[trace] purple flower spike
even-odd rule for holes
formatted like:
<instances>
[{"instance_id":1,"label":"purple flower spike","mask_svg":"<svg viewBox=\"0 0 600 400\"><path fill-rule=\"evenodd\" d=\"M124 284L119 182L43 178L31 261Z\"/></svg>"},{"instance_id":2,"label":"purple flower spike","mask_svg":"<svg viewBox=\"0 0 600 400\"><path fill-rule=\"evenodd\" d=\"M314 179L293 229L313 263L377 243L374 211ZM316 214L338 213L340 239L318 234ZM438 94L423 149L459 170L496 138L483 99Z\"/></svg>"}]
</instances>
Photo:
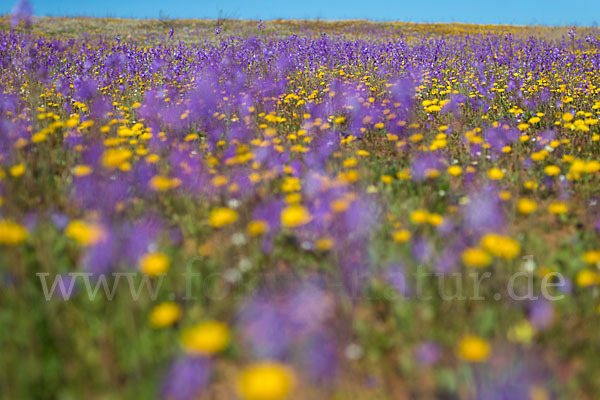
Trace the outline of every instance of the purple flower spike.
<instances>
[{"instance_id":1,"label":"purple flower spike","mask_svg":"<svg viewBox=\"0 0 600 400\"><path fill-rule=\"evenodd\" d=\"M207 386L211 374L210 363L208 359L200 357L188 357L187 356L179 359L174 362L163 380L162 389L162 393L165 399L172 400L192 400L198 398L199 393Z\"/></svg>"},{"instance_id":2,"label":"purple flower spike","mask_svg":"<svg viewBox=\"0 0 600 400\"><path fill-rule=\"evenodd\" d=\"M27 27L33 23L33 10L31 5L28 0L19 0L15 5L11 13L11 18L10 23L12 27L17 27L22 21Z\"/></svg>"}]
</instances>

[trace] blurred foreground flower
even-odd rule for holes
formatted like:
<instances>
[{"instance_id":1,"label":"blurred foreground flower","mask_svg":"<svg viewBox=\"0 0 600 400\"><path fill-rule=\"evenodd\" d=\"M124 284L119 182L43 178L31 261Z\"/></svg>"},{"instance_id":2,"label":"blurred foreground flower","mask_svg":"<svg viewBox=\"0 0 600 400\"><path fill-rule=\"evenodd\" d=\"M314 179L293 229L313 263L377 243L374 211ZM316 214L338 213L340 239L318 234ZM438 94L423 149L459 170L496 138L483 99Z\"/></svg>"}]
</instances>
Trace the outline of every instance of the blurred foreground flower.
<instances>
[{"instance_id":1,"label":"blurred foreground flower","mask_svg":"<svg viewBox=\"0 0 600 400\"><path fill-rule=\"evenodd\" d=\"M593 265L597 265L600 261L600 251L593 250L585 253L584 253L582 257L584 261L588 264Z\"/></svg>"},{"instance_id":2,"label":"blurred foreground flower","mask_svg":"<svg viewBox=\"0 0 600 400\"><path fill-rule=\"evenodd\" d=\"M11 18L10 23L12 27L16 27L22 22L25 26L29 26L33 21L33 10L31 5L28 0L19 0L15 5L11 13Z\"/></svg>"},{"instance_id":3,"label":"blurred foreground flower","mask_svg":"<svg viewBox=\"0 0 600 400\"><path fill-rule=\"evenodd\" d=\"M168 258L165 254L161 253L148 253L141 257L139 262L140 270L146 274L152 276L158 276L163 274L167 272L170 263Z\"/></svg>"},{"instance_id":4,"label":"blurred foreground flower","mask_svg":"<svg viewBox=\"0 0 600 400\"><path fill-rule=\"evenodd\" d=\"M537 203L533 200L525 198L521 199L520 199L517 205L517 208L520 214L530 214L534 212L537 208Z\"/></svg>"},{"instance_id":5,"label":"blurred foreground flower","mask_svg":"<svg viewBox=\"0 0 600 400\"><path fill-rule=\"evenodd\" d=\"M478 247L473 247L465 250L462 254L462 260L465 265L469 267L479 268L488 266L492 260L490 255L484 250Z\"/></svg>"},{"instance_id":6,"label":"blurred foreground flower","mask_svg":"<svg viewBox=\"0 0 600 400\"><path fill-rule=\"evenodd\" d=\"M598 273L592 270L588 269L583 269L578 272L576 276L576 282L578 286L585 287L593 286L599 283L599 278Z\"/></svg>"},{"instance_id":7,"label":"blurred foreground flower","mask_svg":"<svg viewBox=\"0 0 600 400\"><path fill-rule=\"evenodd\" d=\"M18 178L22 176L25 173L26 169L25 165L21 163L13 166L9 169L9 172L12 177Z\"/></svg>"},{"instance_id":8,"label":"blurred foreground flower","mask_svg":"<svg viewBox=\"0 0 600 400\"><path fill-rule=\"evenodd\" d=\"M568 209L568 207L565 203L561 202L553 202L548 206L548 210L550 214L558 215L567 213Z\"/></svg>"},{"instance_id":9,"label":"blurred foreground flower","mask_svg":"<svg viewBox=\"0 0 600 400\"><path fill-rule=\"evenodd\" d=\"M169 302L164 302L154 307L151 312L149 317L149 321L151 325L155 328L161 328L166 327L172 325L180 319L181 315L181 309L176 303L168 301Z\"/></svg>"},{"instance_id":10,"label":"blurred foreground flower","mask_svg":"<svg viewBox=\"0 0 600 400\"><path fill-rule=\"evenodd\" d=\"M293 388L295 384L295 376L293 371L284 365L276 362L264 361L255 364L245 369L238 378L237 387L237 391L240 396L247 400L277 400L285 398Z\"/></svg>"},{"instance_id":11,"label":"blurred foreground flower","mask_svg":"<svg viewBox=\"0 0 600 400\"><path fill-rule=\"evenodd\" d=\"M89 223L79 220L74 220L66 227L65 232L66 236L76 241L80 244L84 246L94 245L99 242L105 237L105 233L101 226L93 223Z\"/></svg>"},{"instance_id":12,"label":"blurred foreground flower","mask_svg":"<svg viewBox=\"0 0 600 400\"><path fill-rule=\"evenodd\" d=\"M186 356L174 362L163 381L162 388L163 395L166 399L181 400L190 400L197 399L201 391L208 385L211 373L210 362L208 359L201 357L188 357Z\"/></svg>"},{"instance_id":13,"label":"blurred foreground flower","mask_svg":"<svg viewBox=\"0 0 600 400\"><path fill-rule=\"evenodd\" d=\"M496 234L489 233L485 235L481 240L481 246L496 257L500 257L509 260L513 259L521 252L520 244L512 238Z\"/></svg>"},{"instance_id":14,"label":"blurred foreground flower","mask_svg":"<svg viewBox=\"0 0 600 400\"><path fill-rule=\"evenodd\" d=\"M458 353L460 357L467 361L472 362L483 362L487 360L490 354L491 350L490 345L483 339L479 337L471 335L467 335L459 342L458 347Z\"/></svg>"},{"instance_id":15,"label":"blurred foreground flower","mask_svg":"<svg viewBox=\"0 0 600 400\"><path fill-rule=\"evenodd\" d=\"M230 344L230 332L227 325L217 321L209 320L190 327L184 330L181 336L182 345L186 352L197 355L210 355L215 354L225 349Z\"/></svg>"},{"instance_id":16,"label":"blurred foreground flower","mask_svg":"<svg viewBox=\"0 0 600 400\"><path fill-rule=\"evenodd\" d=\"M282 210L281 215L281 222L283 226L292 228L304 225L311 221L311 217L309 212L305 207L298 205L292 205Z\"/></svg>"},{"instance_id":17,"label":"blurred foreground flower","mask_svg":"<svg viewBox=\"0 0 600 400\"><path fill-rule=\"evenodd\" d=\"M232 224L234 222L238 219L238 213L234 210L229 208L221 207L213 210L210 215L209 220L209 224L214 227L221 227Z\"/></svg>"},{"instance_id":18,"label":"blurred foreground flower","mask_svg":"<svg viewBox=\"0 0 600 400\"><path fill-rule=\"evenodd\" d=\"M27 232L26 228L17 223L10 221L4 220L0 220L0 244L15 246L25 241L27 237Z\"/></svg>"}]
</instances>

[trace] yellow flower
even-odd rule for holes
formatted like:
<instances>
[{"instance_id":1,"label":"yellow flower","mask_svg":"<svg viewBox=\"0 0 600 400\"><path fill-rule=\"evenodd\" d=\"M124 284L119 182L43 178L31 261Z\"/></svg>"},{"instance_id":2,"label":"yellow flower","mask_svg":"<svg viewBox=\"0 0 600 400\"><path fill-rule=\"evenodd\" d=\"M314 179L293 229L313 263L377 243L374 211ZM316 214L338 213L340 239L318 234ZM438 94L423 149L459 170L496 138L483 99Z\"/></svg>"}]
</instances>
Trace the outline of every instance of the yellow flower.
<instances>
[{"instance_id":1,"label":"yellow flower","mask_svg":"<svg viewBox=\"0 0 600 400\"><path fill-rule=\"evenodd\" d=\"M31 139L32 143L40 143L46 140L47 136L48 135L44 132L38 132L34 134L33 134Z\"/></svg>"},{"instance_id":2,"label":"yellow flower","mask_svg":"<svg viewBox=\"0 0 600 400\"><path fill-rule=\"evenodd\" d=\"M350 204L348 200L344 198L340 198L340 199L333 200L330 204L330 209L335 213L340 213L345 211L349 209Z\"/></svg>"},{"instance_id":3,"label":"yellow flower","mask_svg":"<svg viewBox=\"0 0 600 400\"><path fill-rule=\"evenodd\" d=\"M453 166L448 167L447 171L449 175L454 176L458 176L462 174L462 169L461 167L457 165L453 165Z\"/></svg>"},{"instance_id":4,"label":"yellow flower","mask_svg":"<svg viewBox=\"0 0 600 400\"><path fill-rule=\"evenodd\" d=\"M124 164L131 158L133 154L131 150L127 149L119 148L112 148L107 150L103 154L102 159L102 163L104 167L112 169L120 167Z\"/></svg>"},{"instance_id":5,"label":"yellow flower","mask_svg":"<svg viewBox=\"0 0 600 400\"><path fill-rule=\"evenodd\" d=\"M328 237L324 237L317 239L315 242L315 249L322 251L327 251L331 249L334 245L334 240Z\"/></svg>"},{"instance_id":6,"label":"yellow flower","mask_svg":"<svg viewBox=\"0 0 600 400\"><path fill-rule=\"evenodd\" d=\"M523 321L515 325L508 330L507 335L508 339L512 342L529 344L535 334L535 329L528 320L523 320Z\"/></svg>"},{"instance_id":7,"label":"yellow flower","mask_svg":"<svg viewBox=\"0 0 600 400\"><path fill-rule=\"evenodd\" d=\"M504 172L500 169L495 167L488 170L487 174L489 179L494 180L499 180L503 178L504 176Z\"/></svg>"},{"instance_id":8,"label":"yellow flower","mask_svg":"<svg viewBox=\"0 0 600 400\"><path fill-rule=\"evenodd\" d=\"M383 183L388 184L392 182L393 182L393 177L389 175L382 175L381 179Z\"/></svg>"},{"instance_id":9,"label":"yellow flower","mask_svg":"<svg viewBox=\"0 0 600 400\"><path fill-rule=\"evenodd\" d=\"M524 182L524 187L529 190L535 190L539 186L538 183L531 181L528 181Z\"/></svg>"},{"instance_id":10,"label":"yellow flower","mask_svg":"<svg viewBox=\"0 0 600 400\"><path fill-rule=\"evenodd\" d=\"M499 194L499 198L504 201L509 201L512 196L512 194L510 192L506 191L500 191Z\"/></svg>"},{"instance_id":11,"label":"yellow flower","mask_svg":"<svg viewBox=\"0 0 600 400\"><path fill-rule=\"evenodd\" d=\"M218 353L225 349L230 344L230 332L228 326L224 323L212 320L208 320L188 328L183 331L181 337L182 346L186 352L198 355L209 355Z\"/></svg>"},{"instance_id":12,"label":"yellow flower","mask_svg":"<svg viewBox=\"0 0 600 400\"><path fill-rule=\"evenodd\" d=\"M548 210L550 214L558 215L560 214L564 214L568 211L568 207L565 203L561 202L553 202L548 206Z\"/></svg>"},{"instance_id":13,"label":"yellow flower","mask_svg":"<svg viewBox=\"0 0 600 400\"><path fill-rule=\"evenodd\" d=\"M545 174L549 176L555 176L559 174L561 170L560 169L558 166L554 165L549 165L544 168L544 170Z\"/></svg>"},{"instance_id":14,"label":"yellow flower","mask_svg":"<svg viewBox=\"0 0 600 400\"><path fill-rule=\"evenodd\" d=\"M396 177L400 180L407 180L411 178L411 175L410 170L405 170L407 169L399 171L396 173Z\"/></svg>"},{"instance_id":15,"label":"yellow flower","mask_svg":"<svg viewBox=\"0 0 600 400\"><path fill-rule=\"evenodd\" d=\"M600 171L600 162L599 162L595 160L590 160L592 161L587 162L584 167L584 172L589 173L594 173Z\"/></svg>"},{"instance_id":16,"label":"yellow flower","mask_svg":"<svg viewBox=\"0 0 600 400\"><path fill-rule=\"evenodd\" d=\"M312 218L308 210L304 206L298 205L290 205L281 211L281 222L284 227L296 227L304 225L310 222Z\"/></svg>"},{"instance_id":17,"label":"yellow flower","mask_svg":"<svg viewBox=\"0 0 600 400\"><path fill-rule=\"evenodd\" d=\"M22 164L19 164L12 166L9 170L10 175L16 178L21 177L24 173L26 169L24 164L20 163Z\"/></svg>"},{"instance_id":18,"label":"yellow flower","mask_svg":"<svg viewBox=\"0 0 600 400\"><path fill-rule=\"evenodd\" d=\"M426 210L418 209L413 212L410 217L411 221L415 224L423 224L427 222L428 220L429 214Z\"/></svg>"},{"instance_id":19,"label":"yellow flower","mask_svg":"<svg viewBox=\"0 0 600 400\"><path fill-rule=\"evenodd\" d=\"M483 339L479 337L472 335L467 335L459 342L458 347L458 352L460 357L467 361L472 362L483 362L487 360L490 354L491 350L490 345Z\"/></svg>"},{"instance_id":20,"label":"yellow flower","mask_svg":"<svg viewBox=\"0 0 600 400\"><path fill-rule=\"evenodd\" d=\"M591 250L593 251L588 251L582 255L583 260L588 264L593 265L599 264L600 260L600 251L596 250Z\"/></svg>"},{"instance_id":21,"label":"yellow flower","mask_svg":"<svg viewBox=\"0 0 600 400\"><path fill-rule=\"evenodd\" d=\"M180 307L176 303L169 301L160 304L154 307L151 312L149 316L149 321L152 327L157 328L162 328L167 327L172 325L180 319L182 313Z\"/></svg>"},{"instance_id":22,"label":"yellow flower","mask_svg":"<svg viewBox=\"0 0 600 400\"><path fill-rule=\"evenodd\" d=\"M595 271L587 269L583 269L578 272L576 276L576 282L578 286L585 287L592 286L597 284L599 280L599 276Z\"/></svg>"},{"instance_id":23,"label":"yellow flower","mask_svg":"<svg viewBox=\"0 0 600 400\"><path fill-rule=\"evenodd\" d=\"M171 179L165 176L161 175L155 175L150 179L149 184L150 188L155 191L165 191L169 189L173 186L173 183Z\"/></svg>"},{"instance_id":24,"label":"yellow flower","mask_svg":"<svg viewBox=\"0 0 600 400\"><path fill-rule=\"evenodd\" d=\"M263 234L268 231L269 227L267 223L265 221L261 220L254 220L250 222L249 223L247 228L249 236L258 236Z\"/></svg>"},{"instance_id":25,"label":"yellow flower","mask_svg":"<svg viewBox=\"0 0 600 400\"><path fill-rule=\"evenodd\" d=\"M484 250L478 247L468 248L462 252L462 260L465 265L469 267L480 268L488 266L492 260L490 255Z\"/></svg>"},{"instance_id":26,"label":"yellow flower","mask_svg":"<svg viewBox=\"0 0 600 400\"><path fill-rule=\"evenodd\" d=\"M150 154L145 157L146 162L152 164L157 162L160 160L160 156L157 154Z\"/></svg>"},{"instance_id":27,"label":"yellow flower","mask_svg":"<svg viewBox=\"0 0 600 400\"><path fill-rule=\"evenodd\" d=\"M562 118L565 122L569 122L573 120L574 116L570 113L569 114L568 112L563 114Z\"/></svg>"},{"instance_id":28,"label":"yellow flower","mask_svg":"<svg viewBox=\"0 0 600 400\"><path fill-rule=\"evenodd\" d=\"M525 198L521 199L520 199L517 205L518 212L522 214L530 214L534 212L537 208L537 203L533 200Z\"/></svg>"},{"instance_id":29,"label":"yellow flower","mask_svg":"<svg viewBox=\"0 0 600 400\"><path fill-rule=\"evenodd\" d=\"M222 227L234 223L238 218L238 214L235 210L228 208L224 207L220 207L213 210L210 215L209 220L209 224L214 227Z\"/></svg>"},{"instance_id":30,"label":"yellow flower","mask_svg":"<svg viewBox=\"0 0 600 400\"><path fill-rule=\"evenodd\" d=\"M296 192L297 193L291 193L285 196L285 202L289 204L293 204L300 203L302 199L302 195L300 193Z\"/></svg>"},{"instance_id":31,"label":"yellow flower","mask_svg":"<svg viewBox=\"0 0 600 400\"><path fill-rule=\"evenodd\" d=\"M187 135L186 135L184 139L186 142L192 141L199 138L199 135L196 133L191 133Z\"/></svg>"},{"instance_id":32,"label":"yellow flower","mask_svg":"<svg viewBox=\"0 0 600 400\"><path fill-rule=\"evenodd\" d=\"M396 231L393 234L393 240L398 243L403 243L407 241L411 238L411 233L407 230L404 229Z\"/></svg>"},{"instance_id":33,"label":"yellow flower","mask_svg":"<svg viewBox=\"0 0 600 400\"><path fill-rule=\"evenodd\" d=\"M343 161L343 167L348 168L349 168L353 167L357 165L358 161L356 158L349 158Z\"/></svg>"},{"instance_id":34,"label":"yellow flower","mask_svg":"<svg viewBox=\"0 0 600 400\"><path fill-rule=\"evenodd\" d=\"M148 275L153 276L159 276L165 274L169 268L170 263L169 259L166 254L160 253L146 253L139 261L139 266L141 271Z\"/></svg>"},{"instance_id":35,"label":"yellow flower","mask_svg":"<svg viewBox=\"0 0 600 400\"><path fill-rule=\"evenodd\" d=\"M519 255L521 250L520 245L517 241L509 237L491 233L487 234L482 238L480 243L482 247L495 256L500 257L509 260L514 258Z\"/></svg>"},{"instance_id":36,"label":"yellow flower","mask_svg":"<svg viewBox=\"0 0 600 400\"><path fill-rule=\"evenodd\" d=\"M101 226L92 223L88 223L80 220L72 220L66 228L65 231L66 236L76 241L80 244L86 246L95 244L104 239L105 233Z\"/></svg>"},{"instance_id":37,"label":"yellow flower","mask_svg":"<svg viewBox=\"0 0 600 400\"><path fill-rule=\"evenodd\" d=\"M92 173L92 169L90 166L86 165L76 165L72 170L73 175L77 176L78 177L82 177L90 175Z\"/></svg>"},{"instance_id":38,"label":"yellow flower","mask_svg":"<svg viewBox=\"0 0 600 400\"><path fill-rule=\"evenodd\" d=\"M443 218L440 214L434 213L430 213L429 215L428 213L427 221L430 225L437 226L441 225L443 222Z\"/></svg>"},{"instance_id":39,"label":"yellow flower","mask_svg":"<svg viewBox=\"0 0 600 400\"><path fill-rule=\"evenodd\" d=\"M263 361L254 364L244 370L240 375L237 382L237 391L239 396L246 400L277 400L284 399L291 391L295 385L296 379L293 371L285 365L275 362L267 361Z\"/></svg>"},{"instance_id":40,"label":"yellow flower","mask_svg":"<svg viewBox=\"0 0 600 400\"><path fill-rule=\"evenodd\" d=\"M301 189L300 180L296 177L286 177L283 183L282 184L281 188L283 192L288 193L298 191L302 190Z\"/></svg>"},{"instance_id":41,"label":"yellow flower","mask_svg":"<svg viewBox=\"0 0 600 400\"><path fill-rule=\"evenodd\" d=\"M409 139L410 141L416 143L422 140L423 139L423 135L421 134L414 134L409 137Z\"/></svg>"},{"instance_id":42,"label":"yellow flower","mask_svg":"<svg viewBox=\"0 0 600 400\"><path fill-rule=\"evenodd\" d=\"M25 227L17 223L10 221L4 220L0 220L0 244L8 245L13 246L17 245L25 241L27 237L28 233Z\"/></svg>"},{"instance_id":43,"label":"yellow flower","mask_svg":"<svg viewBox=\"0 0 600 400\"><path fill-rule=\"evenodd\" d=\"M425 176L428 178L437 178L440 174L440 172L436 169L427 169L425 172Z\"/></svg>"}]
</instances>

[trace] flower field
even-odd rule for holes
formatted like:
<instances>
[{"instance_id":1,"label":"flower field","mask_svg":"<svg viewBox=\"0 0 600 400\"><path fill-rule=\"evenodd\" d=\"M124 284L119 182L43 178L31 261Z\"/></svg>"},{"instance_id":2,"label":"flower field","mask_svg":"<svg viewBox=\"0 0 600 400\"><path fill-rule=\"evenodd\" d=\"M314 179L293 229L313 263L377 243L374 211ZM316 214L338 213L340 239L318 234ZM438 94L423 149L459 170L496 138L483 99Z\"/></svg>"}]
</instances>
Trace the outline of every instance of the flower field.
<instances>
[{"instance_id":1,"label":"flower field","mask_svg":"<svg viewBox=\"0 0 600 400\"><path fill-rule=\"evenodd\" d=\"M67 18L12 19L0 17L0 398L13 399L428 399L598 399L600 390L600 29L320 21L142 20Z\"/></svg>"}]
</instances>

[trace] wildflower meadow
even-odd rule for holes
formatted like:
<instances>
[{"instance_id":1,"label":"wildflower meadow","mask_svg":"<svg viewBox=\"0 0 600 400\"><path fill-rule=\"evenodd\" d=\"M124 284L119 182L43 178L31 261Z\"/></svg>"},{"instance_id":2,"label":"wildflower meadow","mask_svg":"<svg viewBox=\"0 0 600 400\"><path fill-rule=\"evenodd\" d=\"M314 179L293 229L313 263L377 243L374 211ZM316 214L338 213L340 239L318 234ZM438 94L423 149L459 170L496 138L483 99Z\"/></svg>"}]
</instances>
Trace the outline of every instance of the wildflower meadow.
<instances>
[{"instance_id":1,"label":"wildflower meadow","mask_svg":"<svg viewBox=\"0 0 600 400\"><path fill-rule=\"evenodd\" d=\"M9 15L0 17L0 399L238 399L242 400L325 399L516 399L599 399L600 382L600 28L272 20L146 20L34 17L23 2Z\"/></svg>"}]
</instances>

